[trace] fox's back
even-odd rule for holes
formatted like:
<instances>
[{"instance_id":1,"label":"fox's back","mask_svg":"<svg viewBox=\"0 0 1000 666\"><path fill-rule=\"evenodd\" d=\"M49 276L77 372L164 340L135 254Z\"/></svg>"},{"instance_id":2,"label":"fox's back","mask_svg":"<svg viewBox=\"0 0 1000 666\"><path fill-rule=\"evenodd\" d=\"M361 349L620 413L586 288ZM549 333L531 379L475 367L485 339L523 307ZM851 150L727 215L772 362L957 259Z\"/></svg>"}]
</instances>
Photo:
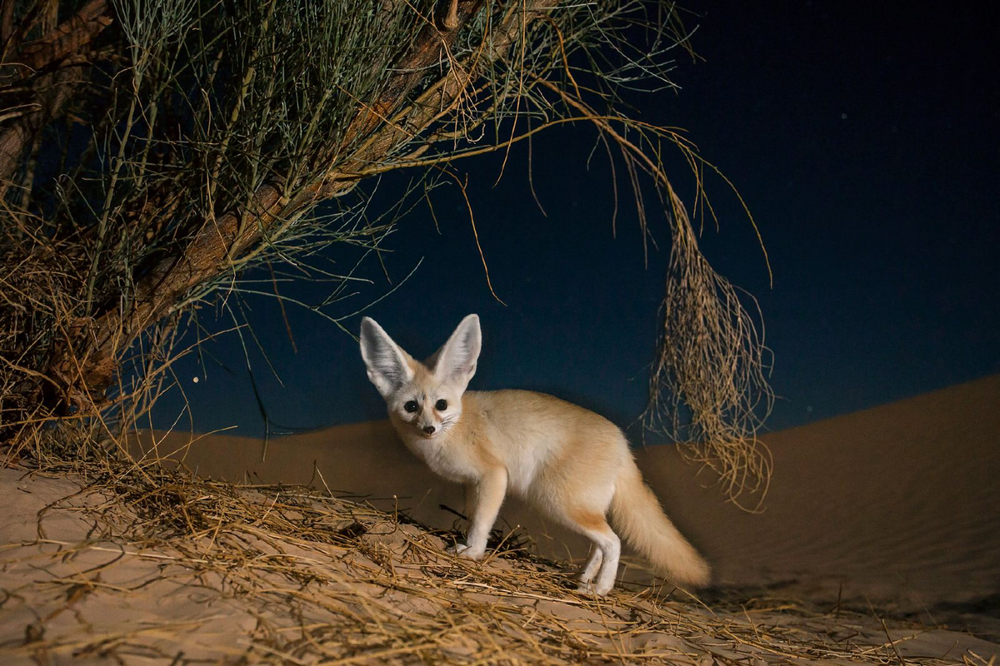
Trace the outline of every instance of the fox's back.
<instances>
[{"instance_id":1,"label":"fox's back","mask_svg":"<svg viewBox=\"0 0 1000 666\"><path fill-rule=\"evenodd\" d=\"M565 476L581 474L586 466L608 471L617 469L628 455L628 445L619 428L599 414L551 395L523 390L502 390L489 392L467 391L463 397L464 434L474 439L507 467L512 489L523 495L539 476Z\"/></svg>"}]
</instances>

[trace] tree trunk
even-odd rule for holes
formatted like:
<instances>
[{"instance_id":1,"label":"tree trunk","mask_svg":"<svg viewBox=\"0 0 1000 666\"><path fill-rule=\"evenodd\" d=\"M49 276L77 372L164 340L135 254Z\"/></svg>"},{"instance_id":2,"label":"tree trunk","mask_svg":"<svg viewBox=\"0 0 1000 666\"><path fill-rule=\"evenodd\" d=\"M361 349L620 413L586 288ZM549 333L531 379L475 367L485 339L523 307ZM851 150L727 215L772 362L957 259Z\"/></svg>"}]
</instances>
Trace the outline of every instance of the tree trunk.
<instances>
[{"instance_id":1,"label":"tree trunk","mask_svg":"<svg viewBox=\"0 0 1000 666\"><path fill-rule=\"evenodd\" d=\"M9 109L7 113L0 112L0 116L17 117L17 121L0 132L0 197L21 162L25 150L34 140L35 135L50 122L61 115L65 105L71 98L75 85L83 80L82 71L58 70L70 56L78 55L113 22L109 15L106 0L92 0L75 15L50 31L42 38L26 45L13 60L2 63L0 82L7 87L23 82L30 82L29 88L30 98L22 101L20 109ZM6 22L8 9L14 3L5 3L2 20ZM5 25L2 29L6 32L13 30ZM5 35L4 45L12 35Z\"/></svg>"}]
</instances>

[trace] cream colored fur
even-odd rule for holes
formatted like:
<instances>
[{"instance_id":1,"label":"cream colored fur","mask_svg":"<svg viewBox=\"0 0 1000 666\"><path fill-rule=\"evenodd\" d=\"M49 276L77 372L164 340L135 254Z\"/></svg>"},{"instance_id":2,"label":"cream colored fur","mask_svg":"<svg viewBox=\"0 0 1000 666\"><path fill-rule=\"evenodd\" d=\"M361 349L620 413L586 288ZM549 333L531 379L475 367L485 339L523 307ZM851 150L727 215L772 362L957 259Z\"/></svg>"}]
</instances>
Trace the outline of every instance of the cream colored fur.
<instances>
[{"instance_id":1,"label":"cream colored fur","mask_svg":"<svg viewBox=\"0 0 1000 666\"><path fill-rule=\"evenodd\" d=\"M516 390L482 392L465 390L474 373L482 342L478 316L468 315L427 366L412 359L370 317L362 321L361 348L370 379L386 400L390 419L406 446L440 476L467 485L472 491L471 525L466 542L455 549L460 556L479 559L485 554L487 539L507 491L523 498L552 519L589 538L595 546L580 578L580 589L605 594L613 587L619 562L620 540L607 521L608 513L620 532L661 574L683 585L702 586L709 582L709 567L666 517L653 493L644 483L621 429L594 412L545 394Z\"/></svg>"}]
</instances>

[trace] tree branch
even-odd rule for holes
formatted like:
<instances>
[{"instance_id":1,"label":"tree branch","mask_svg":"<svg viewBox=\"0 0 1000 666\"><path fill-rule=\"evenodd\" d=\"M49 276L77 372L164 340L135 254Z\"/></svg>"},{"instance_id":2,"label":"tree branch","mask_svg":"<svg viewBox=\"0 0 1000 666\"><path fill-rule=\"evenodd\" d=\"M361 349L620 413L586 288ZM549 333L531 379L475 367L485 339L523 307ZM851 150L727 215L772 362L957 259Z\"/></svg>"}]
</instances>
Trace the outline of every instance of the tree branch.
<instances>
[{"instance_id":1,"label":"tree branch","mask_svg":"<svg viewBox=\"0 0 1000 666\"><path fill-rule=\"evenodd\" d=\"M485 0L464 0L455 8L459 28L442 32L432 25L424 26L413 47L397 66L398 73L388 84L383 94L373 104L362 104L350 126L342 149L355 151L289 197L284 183L265 184L256 192L249 210L228 212L216 219L208 219L181 256L163 260L137 282L133 307L115 308L81 327L82 337L71 350L68 345L53 357L50 375L59 378L66 388L66 399L80 403L85 395L100 395L112 383L119 355L141 331L165 317L199 285L238 270L254 247L277 235L305 209L321 201L344 194L355 186L365 168L382 160L423 131L450 108L479 73L478 67L506 55L517 36L524 33L526 26L557 5L561 0L527 0L520 11L513 11L486 37L489 41L479 53L479 66L474 62L469 72L455 66L416 100L409 99L427 70L451 49L463 27L482 10Z\"/></svg>"},{"instance_id":2,"label":"tree branch","mask_svg":"<svg viewBox=\"0 0 1000 666\"><path fill-rule=\"evenodd\" d=\"M107 27L112 23L112 18L108 13L107 0L92 0L73 16L51 30L43 37L26 45L21 51L13 63L6 63L18 66L22 72L22 76L27 76L62 60L71 54L78 53L83 46L90 43Z\"/></svg>"}]
</instances>

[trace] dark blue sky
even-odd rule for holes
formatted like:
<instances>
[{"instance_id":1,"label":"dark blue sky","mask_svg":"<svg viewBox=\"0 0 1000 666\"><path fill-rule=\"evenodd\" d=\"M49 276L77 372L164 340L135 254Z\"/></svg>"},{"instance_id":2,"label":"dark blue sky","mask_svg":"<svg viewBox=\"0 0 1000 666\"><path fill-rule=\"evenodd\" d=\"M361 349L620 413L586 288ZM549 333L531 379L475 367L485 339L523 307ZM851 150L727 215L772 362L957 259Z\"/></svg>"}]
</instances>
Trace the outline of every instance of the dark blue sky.
<instances>
[{"instance_id":1,"label":"dark blue sky","mask_svg":"<svg viewBox=\"0 0 1000 666\"><path fill-rule=\"evenodd\" d=\"M694 63L678 51L674 80L682 89L634 99L643 120L685 128L704 154L736 184L760 226L774 272L773 289L751 226L721 179L708 182L722 229L706 228L701 246L715 269L758 297L774 357L773 386L780 397L768 426L780 429L1000 372L1000 196L1000 96L993 64L998 58L995 11L990 3L878 3L827 2L692 2L695 49L705 61ZM462 163L494 289L508 306L497 304L488 291L464 202L454 185L434 192L440 236L426 206L418 206L386 241L388 274L397 283L423 258L413 277L368 312L418 358L431 354L467 312L481 314L485 344L473 388L532 388L572 399L628 426L643 410L669 244L666 221L654 216L650 228L660 250L651 249L647 267L634 207L622 191L616 239L612 235L613 194L606 160L599 154L588 164L595 132L584 126L543 133L533 144L534 183L547 217L535 206L528 187L526 145L513 150L503 178L494 188L502 157L488 157ZM297 352L293 352L279 308L273 300L250 296L248 318L284 386L255 349L248 358L276 433L383 417L385 408L366 378L355 341L314 313L287 305ZM202 365L193 355L176 366L194 418L183 417L177 427L203 431L235 425L241 434L261 434L264 428L239 337L230 333L207 345ZM348 313L391 289L374 262L361 272L375 280L351 300L327 309L333 317ZM167 428L181 411L182 399L176 391L159 402L154 425ZM295 282L280 287L283 294L313 303L323 300L323 286ZM372 208L385 208L404 181L398 177L384 180ZM357 254L343 249L326 256L345 272ZM678 154L676 173L683 197L692 199ZM201 320L216 331L233 325L225 315L215 325L207 311ZM356 332L359 318L344 323Z\"/></svg>"}]
</instances>

